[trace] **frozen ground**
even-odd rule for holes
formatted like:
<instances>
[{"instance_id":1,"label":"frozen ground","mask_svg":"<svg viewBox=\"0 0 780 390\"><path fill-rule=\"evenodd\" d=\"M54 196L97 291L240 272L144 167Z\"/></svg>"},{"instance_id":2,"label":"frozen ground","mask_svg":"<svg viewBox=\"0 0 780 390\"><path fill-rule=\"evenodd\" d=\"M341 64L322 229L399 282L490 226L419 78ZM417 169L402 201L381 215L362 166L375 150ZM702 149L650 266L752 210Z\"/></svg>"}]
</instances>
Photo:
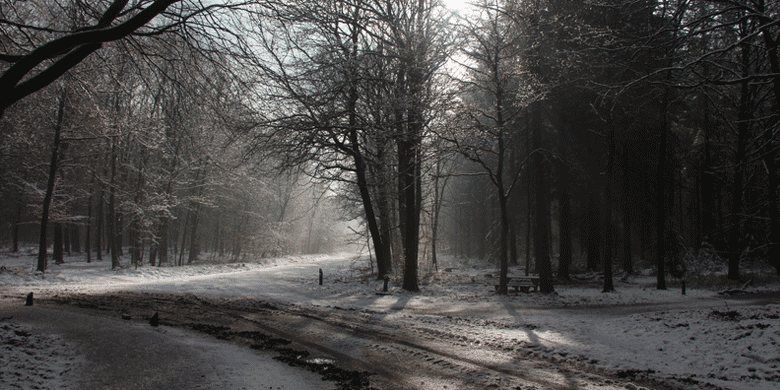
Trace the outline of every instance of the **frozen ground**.
<instances>
[{"instance_id":1,"label":"frozen ground","mask_svg":"<svg viewBox=\"0 0 780 390\"><path fill-rule=\"evenodd\" d=\"M142 323L95 316L37 305L30 307L9 304L8 300L0 300L0 313L3 319L0 323L0 389L69 389L78 390L133 389L283 389L291 390L332 389L332 384L323 382L317 375L296 369L273 359L270 354L207 338L195 332L169 327L151 327Z\"/></svg>"},{"instance_id":2,"label":"frozen ground","mask_svg":"<svg viewBox=\"0 0 780 390\"><path fill-rule=\"evenodd\" d=\"M632 277L615 283L617 292L602 294L595 274L587 276L583 282L572 285L557 285L555 295L526 294L504 297L493 294L495 270L450 259L440 266L442 270L425 278L419 294L410 294L391 287L393 295L379 296L374 293L382 286L368 276L366 260L350 254L328 256L299 256L236 264L219 264L112 270L108 262L85 263L74 258L42 275L33 274L34 257L28 255L0 258L0 295L21 296L29 292L44 296L75 294L103 294L121 291L193 295L218 300L252 299L275 302L324 313L358 312L366 319L451 341L455 345L466 348L470 345L522 350L524 356L605 373L618 378L644 378L690 389L777 389L780 384L780 303L777 280L756 290L748 287L750 294L732 297L719 295L716 290L690 289L683 296L677 288L659 292L652 287L653 277ZM54 371L61 370L71 357L58 357L59 340L43 333L52 352ZM14 334L18 329L5 320L0 326L3 332ZM318 269L324 270L324 286L317 285Z\"/></svg>"}]
</instances>

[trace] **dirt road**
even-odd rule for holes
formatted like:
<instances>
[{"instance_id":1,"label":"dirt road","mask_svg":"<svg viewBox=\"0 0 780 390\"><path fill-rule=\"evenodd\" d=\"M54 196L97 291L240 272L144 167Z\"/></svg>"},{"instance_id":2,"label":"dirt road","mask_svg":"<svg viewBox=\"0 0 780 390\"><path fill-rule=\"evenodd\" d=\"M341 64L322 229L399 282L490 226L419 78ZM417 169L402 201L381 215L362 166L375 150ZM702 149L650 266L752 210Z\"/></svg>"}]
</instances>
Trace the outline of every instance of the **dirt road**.
<instances>
[{"instance_id":1,"label":"dirt road","mask_svg":"<svg viewBox=\"0 0 780 390\"><path fill-rule=\"evenodd\" d=\"M334 388L332 384L323 383L318 375L294 368L273 359L273 355L262 351L255 351L235 344L206 337L202 334L178 327L152 327L140 318L125 320L111 311L82 310L75 306L38 302L33 307L26 307L17 299L0 299L0 326L3 333L1 362L5 363L0 369L0 387L7 389L76 389L80 390L133 389L294 389L302 390Z\"/></svg>"},{"instance_id":2,"label":"dirt road","mask_svg":"<svg viewBox=\"0 0 780 390\"><path fill-rule=\"evenodd\" d=\"M247 299L204 298L193 295L149 294L128 292L103 295L76 294L47 297L40 303L63 310L118 319L122 314L144 324L152 313L159 312L161 326L197 331L214 338L228 340L240 346L273 351L283 362L315 371L336 382L339 389L480 389L489 388L512 389L605 389L669 388L646 380L641 372L620 373L612 376L590 370L586 361L573 361L562 356L551 359L536 353L539 346L492 337L485 329L498 325L476 319L407 312L399 309L389 313L331 307L317 308Z\"/></svg>"}]
</instances>

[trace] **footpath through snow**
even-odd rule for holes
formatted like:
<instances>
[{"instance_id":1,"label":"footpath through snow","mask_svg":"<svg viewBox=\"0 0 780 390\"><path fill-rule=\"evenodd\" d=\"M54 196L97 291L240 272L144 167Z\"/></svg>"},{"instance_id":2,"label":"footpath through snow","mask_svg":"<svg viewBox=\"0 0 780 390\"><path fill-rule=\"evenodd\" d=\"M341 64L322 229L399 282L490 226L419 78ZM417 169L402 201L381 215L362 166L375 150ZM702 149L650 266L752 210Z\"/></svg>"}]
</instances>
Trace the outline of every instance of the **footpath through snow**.
<instances>
[{"instance_id":1,"label":"footpath through snow","mask_svg":"<svg viewBox=\"0 0 780 390\"><path fill-rule=\"evenodd\" d=\"M431 332L449 332L473 340L500 345L521 345L546 360L585 365L614 375L647 378L690 389L777 389L780 383L780 287L776 281L755 294L731 297L718 295L716 291L689 288L685 296L678 290L656 291L650 277L636 277L616 282L617 292L602 294L597 282L556 286L557 294L547 296L535 293L504 297L493 294L495 270L448 259L448 271L434 272L423 280L421 294L411 294L395 289L392 296L377 296L381 284L368 276L366 259L349 254L328 256L299 256L234 264L207 264L178 267L145 267L110 270L107 262L84 263L73 258L42 276L32 273L34 258L30 256L0 258L0 296L21 297L28 292L51 296L75 293L97 294L124 291L184 294L223 299L258 299L326 310L353 309L368 315L382 316L382 321L424 327ZM69 378L86 354L68 355L73 348L62 346L73 341L42 325L48 321L26 322L15 318L0 322L4 352L23 350L12 346L24 344L19 335L33 334L42 339L36 344L47 346L51 369L25 374L43 378L46 385ZM190 338L169 329L165 335L158 330L146 330L161 338L196 343ZM317 285L318 269L324 270L324 286ZM0 384L15 375L1 370ZM21 353L6 359L25 360ZM18 363L20 372L32 364ZM107 328L123 325L118 319Z\"/></svg>"}]
</instances>

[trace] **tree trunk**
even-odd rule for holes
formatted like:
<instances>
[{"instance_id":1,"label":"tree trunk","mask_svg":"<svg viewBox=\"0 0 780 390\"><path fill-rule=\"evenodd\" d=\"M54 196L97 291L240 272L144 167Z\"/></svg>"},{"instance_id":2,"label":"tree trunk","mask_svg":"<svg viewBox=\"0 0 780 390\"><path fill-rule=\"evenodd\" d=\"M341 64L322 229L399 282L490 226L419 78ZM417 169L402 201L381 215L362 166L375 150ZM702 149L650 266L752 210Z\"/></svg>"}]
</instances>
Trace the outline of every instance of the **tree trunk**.
<instances>
[{"instance_id":1,"label":"tree trunk","mask_svg":"<svg viewBox=\"0 0 780 390\"><path fill-rule=\"evenodd\" d=\"M71 224L71 235L70 233L71 241L71 250L76 253L81 253L80 236L79 225L77 224Z\"/></svg>"},{"instance_id":2,"label":"tree trunk","mask_svg":"<svg viewBox=\"0 0 780 390\"><path fill-rule=\"evenodd\" d=\"M704 120L704 158L701 176L702 176L701 189L701 202L703 214L701 219L702 223L702 239L711 243L718 222L715 217L718 206L715 201L715 196L716 190L715 185L716 179L713 171L712 154L712 142L713 124L710 118L710 113L709 104L705 99Z\"/></svg>"},{"instance_id":3,"label":"tree trunk","mask_svg":"<svg viewBox=\"0 0 780 390\"><path fill-rule=\"evenodd\" d=\"M91 195L87 199L88 204L87 205L87 220L85 234L85 243L86 260L88 264L92 262L91 252L91 248L92 220L92 200L93 194L89 194ZM93 177L91 188L94 188L94 172Z\"/></svg>"},{"instance_id":4,"label":"tree trunk","mask_svg":"<svg viewBox=\"0 0 780 390\"><path fill-rule=\"evenodd\" d=\"M559 249L558 278L562 280L570 280L570 268L572 261L571 218L571 202L569 196L570 180L569 169L566 160L566 141L565 132L569 129L561 128L559 131L559 152L558 165L560 214L559 219Z\"/></svg>"},{"instance_id":5,"label":"tree trunk","mask_svg":"<svg viewBox=\"0 0 780 390\"><path fill-rule=\"evenodd\" d=\"M63 228L61 223L55 221L54 226L54 236L53 255L53 259L56 264L64 264L64 251Z\"/></svg>"},{"instance_id":6,"label":"tree trunk","mask_svg":"<svg viewBox=\"0 0 780 390\"><path fill-rule=\"evenodd\" d=\"M199 217L201 206L199 202L194 209L191 224L190 241L190 245L188 257L188 264L192 264L198 258L200 250L199 241L197 237L198 228L199 222Z\"/></svg>"},{"instance_id":7,"label":"tree trunk","mask_svg":"<svg viewBox=\"0 0 780 390\"><path fill-rule=\"evenodd\" d=\"M350 139L356 170L357 184L361 197L368 227L374 247L378 270L376 278L381 279L388 275L391 269L392 265L389 255L389 242L384 242L382 232L374 208L374 203L371 198L367 176L367 165L359 148L356 124L356 117L349 116L352 124L350 131ZM389 224L389 221L382 221L383 225Z\"/></svg>"},{"instance_id":8,"label":"tree trunk","mask_svg":"<svg viewBox=\"0 0 780 390\"><path fill-rule=\"evenodd\" d=\"M186 217L184 223L179 225L183 230L181 233L181 243L179 248L178 255L177 265L182 267L183 263L183 257L186 245L187 234L191 219L192 212L188 209L186 212Z\"/></svg>"},{"instance_id":9,"label":"tree trunk","mask_svg":"<svg viewBox=\"0 0 780 390\"><path fill-rule=\"evenodd\" d=\"M71 224L67 223L62 228L61 226L62 232L63 245L64 253L66 253L69 257L71 254L71 242L70 231L71 233L70 225Z\"/></svg>"},{"instance_id":10,"label":"tree trunk","mask_svg":"<svg viewBox=\"0 0 780 390\"><path fill-rule=\"evenodd\" d=\"M602 206L600 200L601 196L598 184L599 180L598 176L592 178L591 190L589 194L588 207L588 214L587 218L588 224L588 232L586 236L587 240L587 267L588 271L595 271L599 270L602 260L601 256L602 244L602 239L601 212Z\"/></svg>"},{"instance_id":11,"label":"tree trunk","mask_svg":"<svg viewBox=\"0 0 780 390\"><path fill-rule=\"evenodd\" d=\"M657 257L656 261L657 269L657 282L656 289L661 290L666 290L665 270L666 248L666 224L667 212L666 208L667 202L666 184L667 184L666 166L668 127L667 119L668 101L668 90L664 92L664 97L662 103L662 120L657 165L656 202L657 214L656 221Z\"/></svg>"},{"instance_id":12,"label":"tree trunk","mask_svg":"<svg viewBox=\"0 0 780 390\"><path fill-rule=\"evenodd\" d=\"M116 221L115 230L115 234L114 239L116 243L116 247L118 252L118 256L121 257L124 255L123 247L124 241L124 215L121 211L117 210L115 213Z\"/></svg>"},{"instance_id":13,"label":"tree trunk","mask_svg":"<svg viewBox=\"0 0 780 390\"><path fill-rule=\"evenodd\" d=\"M415 292L419 291L417 276L418 265L417 263L419 232L419 210L416 206L417 202L417 166L416 149L420 144L411 140L406 140L398 142L399 160L399 182L401 190L399 208L402 212L402 240L404 251L404 269L403 288L408 291Z\"/></svg>"},{"instance_id":14,"label":"tree trunk","mask_svg":"<svg viewBox=\"0 0 780 390\"><path fill-rule=\"evenodd\" d=\"M142 252L144 244L143 235L141 225L140 216L135 215L130 223L131 259L136 268L143 263L142 256ZM134 203L139 206L143 200L143 191L145 183L144 174L145 176L146 158L145 148L140 151L141 156L139 157L140 166L135 190Z\"/></svg>"},{"instance_id":15,"label":"tree trunk","mask_svg":"<svg viewBox=\"0 0 780 390\"><path fill-rule=\"evenodd\" d=\"M517 244L517 228L519 219L516 217L520 215L519 200L519 190L513 190L507 200L509 213L509 266L515 267L519 265L519 256ZM510 152L509 158L510 160L510 171L513 176L519 174L515 148L509 146Z\"/></svg>"},{"instance_id":16,"label":"tree trunk","mask_svg":"<svg viewBox=\"0 0 780 390\"><path fill-rule=\"evenodd\" d=\"M508 293L508 245L509 225L508 206L507 198L504 192L503 186L501 183L498 187L498 192L500 211L501 224L500 227L500 249L499 258L500 264L499 287L498 294L505 295Z\"/></svg>"},{"instance_id":17,"label":"tree trunk","mask_svg":"<svg viewBox=\"0 0 780 390\"><path fill-rule=\"evenodd\" d=\"M50 206L54 191L59 153L65 105L65 101L67 94L63 91L60 98L55 128L54 141L52 149L52 154L50 162L49 173L46 192L44 198L40 229L39 251L37 265L37 272L45 272L47 265L47 227L48 223Z\"/></svg>"},{"instance_id":18,"label":"tree trunk","mask_svg":"<svg viewBox=\"0 0 780 390\"><path fill-rule=\"evenodd\" d=\"M533 169L530 166L527 170L528 174L525 175L526 187L526 220L525 265L525 276L530 276L531 260L531 233L533 229L532 226L532 177L531 172L535 172L537 168L534 162ZM527 119L526 156L533 164L533 160L530 159L532 151L531 146L531 138L532 128L530 110L526 116Z\"/></svg>"},{"instance_id":19,"label":"tree trunk","mask_svg":"<svg viewBox=\"0 0 780 390\"><path fill-rule=\"evenodd\" d=\"M168 252L169 230L169 217L162 217L160 221L158 233L158 239L159 241L157 247L158 262L158 266L162 266L162 264L168 262Z\"/></svg>"},{"instance_id":20,"label":"tree trunk","mask_svg":"<svg viewBox=\"0 0 780 390\"><path fill-rule=\"evenodd\" d=\"M441 158L441 152L437 147L436 154L436 162L434 176L434 202L432 206L431 237L431 249L432 263L436 271L438 271L437 244L439 219L443 201L444 193L448 178L444 178L444 183L440 186L440 176L442 175Z\"/></svg>"},{"instance_id":21,"label":"tree trunk","mask_svg":"<svg viewBox=\"0 0 780 390\"><path fill-rule=\"evenodd\" d=\"M99 262L103 260L102 252L103 254L103 242L102 242L104 231L104 198L102 185L98 187L97 196L96 213L97 211L95 234L95 244L94 248L96 252L96 258Z\"/></svg>"},{"instance_id":22,"label":"tree trunk","mask_svg":"<svg viewBox=\"0 0 780 390\"><path fill-rule=\"evenodd\" d=\"M774 139L774 131L771 127L766 130L765 143L764 163L766 167L768 177L767 184L767 197L769 204L769 242L767 254L771 265L775 267L777 275L780 276L780 198L780 194L778 190L778 176L776 161L777 152ZM780 122L780 75L780 42L771 36L771 29L764 27L762 31L762 36L766 45L771 71L775 75L772 80L774 98L773 107L775 124ZM765 5L763 0L759 4L759 10L763 15Z\"/></svg>"},{"instance_id":23,"label":"tree trunk","mask_svg":"<svg viewBox=\"0 0 780 390\"><path fill-rule=\"evenodd\" d=\"M150 246L149 257L149 262L150 266L154 267L156 264L158 245L154 243L153 242Z\"/></svg>"},{"instance_id":24,"label":"tree trunk","mask_svg":"<svg viewBox=\"0 0 780 390\"><path fill-rule=\"evenodd\" d=\"M632 242L632 209L629 201L630 197L627 180L625 178L622 180L621 193L621 203L623 219L623 268L626 273L630 274L634 273L633 265ZM621 160L622 164L622 171L624 175L628 172L628 154L624 148Z\"/></svg>"},{"instance_id":25,"label":"tree trunk","mask_svg":"<svg viewBox=\"0 0 780 390\"><path fill-rule=\"evenodd\" d=\"M116 239L118 227L117 228L116 197L117 155L116 150L116 140L111 140L111 160L110 164L111 168L111 174L109 188L108 223L108 238L110 249L112 269L119 268L121 265L118 244Z\"/></svg>"},{"instance_id":26,"label":"tree trunk","mask_svg":"<svg viewBox=\"0 0 780 390\"><path fill-rule=\"evenodd\" d=\"M551 261L550 257L549 228L548 224L550 211L549 192L545 175L545 158L541 151L541 132L543 127L541 121L541 102L534 102L531 107L532 113L532 121L534 160L536 170L535 175L535 195L536 199L535 216L535 234L534 243L536 263L540 279L540 291L543 293L551 293L555 291L553 282Z\"/></svg>"},{"instance_id":27,"label":"tree trunk","mask_svg":"<svg viewBox=\"0 0 780 390\"><path fill-rule=\"evenodd\" d=\"M623 214L624 218L623 223L623 265L624 271L628 274L634 274L633 263L632 236L632 230L631 226L632 222L630 210L626 210L624 207Z\"/></svg>"},{"instance_id":28,"label":"tree trunk","mask_svg":"<svg viewBox=\"0 0 780 390\"><path fill-rule=\"evenodd\" d=\"M741 44L742 75L745 80L741 83L738 119L738 132L737 149L735 159L735 170L732 191L731 224L729 245L728 280L739 280L739 268L742 251L742 236L741 232L743 200L743 190L746 159L746 151L750 128L750 88L748 79L750 62L750 51L747 43ZM746 23L742 22L743 34L745 34Z\"/></svg>"},{"instance_id":29,"label":"tree trunk","mask_svg":"<svg viewBox=\"0 0 780 390\"><path fill-rule=\"evenodd\" d=\"M606 177L604 178L605 204L603 205L604 213L605 238L604 242L604 280L602 292L614 292L613 275L613 257L616 251L614 247L615 243L614 236L613 201L614 160L616 151L614 124L611 121L608 138L608 155L606 171Z\"/></svg>"}]
</instances>

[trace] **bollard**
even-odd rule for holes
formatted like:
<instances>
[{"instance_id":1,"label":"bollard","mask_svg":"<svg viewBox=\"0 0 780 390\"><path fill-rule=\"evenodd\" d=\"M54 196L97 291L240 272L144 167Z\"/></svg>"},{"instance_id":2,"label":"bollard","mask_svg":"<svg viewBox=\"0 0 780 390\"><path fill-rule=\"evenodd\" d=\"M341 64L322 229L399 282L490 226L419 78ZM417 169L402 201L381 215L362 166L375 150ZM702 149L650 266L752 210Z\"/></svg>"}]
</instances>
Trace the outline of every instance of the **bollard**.
<instances>
[{"instance_id":1,"label":"bollard","mask_svg":"<svg viewBox=\"0 0 780 390\"><path fill-rule=\"evenodd\" d=\"M319 284L320 286L323 285L323 271L320 267L319 272Z\"/></svg>"}]
</instances>

